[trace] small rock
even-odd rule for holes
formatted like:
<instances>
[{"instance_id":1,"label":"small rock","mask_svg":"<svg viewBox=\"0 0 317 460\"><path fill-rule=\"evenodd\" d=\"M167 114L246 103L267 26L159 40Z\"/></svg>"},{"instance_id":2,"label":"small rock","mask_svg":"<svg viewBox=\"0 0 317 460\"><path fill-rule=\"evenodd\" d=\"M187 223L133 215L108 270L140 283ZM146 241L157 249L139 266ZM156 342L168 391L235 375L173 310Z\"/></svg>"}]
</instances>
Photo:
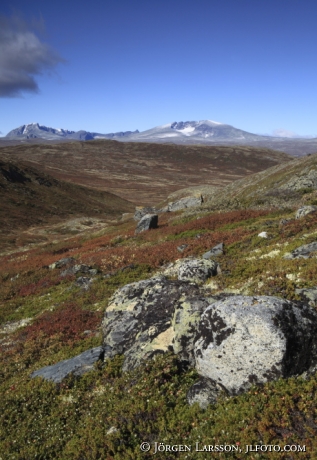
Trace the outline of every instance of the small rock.
<instances>
[{"instance_id":1,"label":"small rock","mask_svg":"<svg viewBox=\"0 0 317 460\"><path fill-rule=\"evenodd\" d=\"M223 255L224 251L224 245L225 244L221 243L215 246L211 249L208 252L204 253L202 257L205 259L209 259L212 257L216 256Z\"/></svg>"},{"instance_id":2,"label":"small rock","mask_svg":"<svg viewBox=\"0 0 317 460\"><path fill-rule=\"evenodd\" d=\"M87 290L89 289L91 284L93 281L93 279L88 277L78 277L74 283L76 286L80 287L85 290Z\"/></svg>"},{"instance_id":3,"label":"small rock","mask_svg":"<svg viewBox=\"0 0 317 460\"><path fill-rule=\"evenodd\" d=\"M177 247L177 249L178 251L182 253L188 246L187 244L184 244Z\"/></svg>"},{"instance_id":4,"label":"small rock","mask_svg":"<svg viewBox=\"0 0 317 460\"><path fill-rule=\"evenodd\" d=\"M108 435L115 433L119 431L116 427L112 426L106 433Z\"/></svg>"},{"instance_id":5,"label":"small rock","mask_svg":"<svg viewBox=\"0 0 317 460\"><path fill-rule=\"evenodd\" d=\"M295 215L295 219L298 219L303 217L311 213L313 213L317 211L317 206L309 205L311 206L304 206L298 209Z\"/></svg>"},{"instance_id":6,"label":"small rock","mask_svg":"<svg viewBox=\"0 0 317 460\"><path fill-rule=\"evenodd\" d=\"M68 265L71 265L75 263L75 259L71 257L67 257L69 258L63 258L49 265L49 268L52 269L60 268L64 267Z\"/></svg>"},{"instance_id":7,"label":"small rock","mask_svg":"<svg viewBox=\"0 0 317 460\"><path fill-rule=\"evenodd\" d=\"M201 409L206 409L209 404L215 403L221 393L226 392L225 388L220 385L219 383L215 382L210 379L201 377L200 379L191 386L187 394L187 401L189 405L193 405L194 403L198 403Z\"/></svg>"},{"instance_id":8,"label":"small rock","mask_svg":"<svg viewBox=\"0 0 317 460\"><path fill-rule=\"evenodd\" d=\"M264 238L268 238L268 235L266 231L264 231L260 233L259 232L258 237Z\"/></svg>"}]
</instances>

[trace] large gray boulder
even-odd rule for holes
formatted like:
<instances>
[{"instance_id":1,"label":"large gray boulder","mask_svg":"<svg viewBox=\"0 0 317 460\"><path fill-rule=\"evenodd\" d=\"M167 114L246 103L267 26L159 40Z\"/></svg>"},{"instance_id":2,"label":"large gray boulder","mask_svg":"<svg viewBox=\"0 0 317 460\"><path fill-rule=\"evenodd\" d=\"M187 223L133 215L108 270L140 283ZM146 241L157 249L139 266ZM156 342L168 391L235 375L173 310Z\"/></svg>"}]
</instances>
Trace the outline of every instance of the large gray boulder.
<instances>
[{"instance_id":1,"label":"large gray boulder","mask_svg":"<svg viewBox=\"0 0 317 460\"><path fill-rule=\"evenodd\" d=\"M289 301L274 297L266 296L233 296L214 303L205 310L200 320L194 346L194 352L197 370L200 375L210 379L224 387L231 395L238 394L248 389L254 384L260 384L272 380L302 373L310 368L314 368L317 362L317 313L308 306L298 306Z\"/></svg>"},{"instance_id":2,"label":"large gray boulder","mask_svg":"<svg viewBox=\"0 0 317 460\"><path fill-rule=\"evenodd\" d=\"M158 227L158 215L156 214L145 214L140 220L137 225L135 232L136 234L150 229L154 229Z\"/></svg>"},{"instance_id":3,"label":"large gray boulder","mask_svg":"<svg viewBox=\"0 0 317 460\"><path fill-rule=\"evenodd\" d=\"M97 347L86 351L74 357L57 363L53 365L47 366L35 371L31 375L31 377L42 377L46 380L50 380L56 383L60 383L64 378L71 374L76 376L80 376L89 371L93 369L95 363L99 360L103 359L104 352L102 347Z\"/></svg>"}]
</instances>

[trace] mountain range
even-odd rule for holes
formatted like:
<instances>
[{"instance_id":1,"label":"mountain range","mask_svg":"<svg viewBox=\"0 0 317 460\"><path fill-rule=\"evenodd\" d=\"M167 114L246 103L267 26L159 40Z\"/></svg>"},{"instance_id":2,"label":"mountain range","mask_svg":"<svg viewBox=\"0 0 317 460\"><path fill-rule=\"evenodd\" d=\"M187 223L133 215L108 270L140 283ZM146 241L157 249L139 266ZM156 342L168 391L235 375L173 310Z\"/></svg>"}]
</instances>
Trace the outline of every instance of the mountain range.
<instances>
[{"instance_id":1,"label":"mountain range","mask_svg":"<svg viewBox=\"0 0 317 460\"><path fill-rule=\"evenodd\" d=\"M171 143L189 145L197 144L204 145L223 145L242 144L257 147L268 148L282 151L295 156L302 156L306 154L317 152L317 138L300 138L278 137L254 134L234 127L230 125L209 120L198 121L174 122L162 125L140 132L139 130L110 133L105 134L81 130L76 132L64 129L51 128L35 123L23 125L11 131L4 137L0 139L0 145L11 145L22 142L27 143L35 143L69 141L84 141L98 139L109 139L126 142Z\"/></svg>"}]
</instances>

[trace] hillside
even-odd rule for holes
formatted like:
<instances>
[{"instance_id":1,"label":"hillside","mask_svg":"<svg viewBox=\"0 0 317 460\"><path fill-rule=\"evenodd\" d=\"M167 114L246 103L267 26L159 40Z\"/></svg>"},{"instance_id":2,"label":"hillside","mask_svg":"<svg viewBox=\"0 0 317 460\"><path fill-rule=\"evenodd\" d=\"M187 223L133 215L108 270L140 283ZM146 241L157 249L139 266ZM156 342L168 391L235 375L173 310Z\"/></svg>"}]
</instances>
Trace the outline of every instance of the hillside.
<instances>
[{"instance_id":1,"label":"hillside","mask_svg":"<svg viewBox=\"0 0 317 460\"><path fill-rule=\"evenodd\" d=\"M160 460L184 458L184 450L167 451L168 446L192 446L185 454L190 459L205 460L208 446L226 446L227 451L216 452L219 458L263 458L291 460L314 458L317 447L317 374L300 373L278 378L272 372L265 383L251 386L241 394L229 395L224 391L204 409L188 403L188 393L199 377L198 370L172 351L162 351L133 370L123 371L125 349L110 359L100 360L83 376L70 375L59 383L29 376L34 372L101 346L104 338L101 325L107 311L115 316L118 300L130 302L121 317L127 319L129 327L115 333L127 340L136 318L131 321L132 310L144 301L146 281L155 276L149 295L149 307L154 301L157 287L159 303L164 297L159 283L166 283L187 290L191 296L196 289L199 297L185 297L178 319L188 314L188 302L194 302L195 315L202 302L229 301L239 296L252 296L255 306L259 295L290 302L299 309L310 308L315 312L317 303L317 274L316 259L317 212L312 212L295 219L296 210L303 204L315 205L317 186L315 175L316 155L279 165L230 184L218 193L216 202L212 197L195 210L160 213L158 228L135 235L136 222L132 220L112 222L97 232L76 235L0 256L0 346L1 356L0 389L2 396L0 403L0 450L4 459L57 458L70 460L93 459L125 460L153 458L156 442L167 447L154 455ZM177 279L170 266L179 259L203 260L203 254L222 242L225 250L212 258L221 267L200 285ZM253 450L260 445L275 446L269 453ZM35 176L20 167L14 170L35 181ZM126 301L133 289L126 284L142 281L144 285L134 284L135 296ZM186 190L171 194L171 200L187 195ZM295 256L304 244L306 248L305 258ZM166 310L174 305L174 298L166 298ZM149 443L150 451L141 451L141 443ZM146 324L146 313L138 319L142 327ZM142 331L136 341L146 339ZM208 188L202 187L207 199ZM182 339L185 346L191 341ZM277 190L291 190L284 194ZM245 329L252 329L252 322ZM196 193L196 187L189 190Z\"/></svg>"},{"instance_id":2,"label":"hillside","mask_svg":"<svg viewBox=\"0 0 317 460\"><path fill-rule=\"evenodd\" d=\"M1 199L0 218L1 224L0 237L1 251L5 247L18 245L28 242L48 241L50 234L56 239L60 233L65 236L75 234L81 227L94 228L99 223L108 221L118 218L125 212L130 212L134 210L134 206L129 202L111 193L88 188L58 180L38 169L26 165L20 162L4 161L0 159L0 193ZM72 219L74 225L65 225L66 219Z\"/></svg>"},{"instance_id":3,"label":"hillside","mask_svg":"<svg viewBox=\"0 0 317 460\"><path fill-rule=\"evenodd\" d=\"M276 165L294 160L288 154L263 148L253 148L242 146L225 147L221 146L184 146L171 144L125 143L108 140L96 140L84 142L75 142L45 145L41 144L1 147L0 152L0 158L4 156L13 160L22 160L32 166L39 167L47 173L60 180L64 180L78 184L109 191L138 205L149 205L165 199L168 194L184 187L204 184L221 187L235 180L270 167Z\"/></svg>"}]
</instances>

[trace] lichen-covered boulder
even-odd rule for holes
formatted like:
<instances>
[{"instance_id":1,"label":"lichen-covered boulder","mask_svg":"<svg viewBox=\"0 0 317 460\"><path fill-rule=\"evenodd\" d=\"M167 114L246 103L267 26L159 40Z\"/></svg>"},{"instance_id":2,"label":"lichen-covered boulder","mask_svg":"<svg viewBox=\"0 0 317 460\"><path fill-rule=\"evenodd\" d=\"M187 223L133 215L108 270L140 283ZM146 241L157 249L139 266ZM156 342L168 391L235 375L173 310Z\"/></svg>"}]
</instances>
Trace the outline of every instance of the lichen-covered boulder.
<instances>
[{"instance_id":1,"label":"lichen-covered boulder","mask_svg":"<svg viewBox=\"0 0 317 460\"><path fill-rule=\"evenodd\" d=\"M311 213L315 213L317 210L317 206L311 205L307 206L304 206L298 209L295 215L295 219L298 219L303 217Z\"/></svg>"},{"instance_id":2,"label":"lichen-covered boulder","mask_svg":"<svg viewBox=\"0 0 317 460\"><path fill-rule=\"evenodd\" d=\"M289 259L302 258L306 259L310 257L311 253L317 251L317 242L314 242L301 246L294 250L290 253L286 253L283 257L285 259Z\"/></svg>"},{"instance_id":3,"label":"lichen-covered boulder","mask_svg":"<svg viewBox=\"0 0 317 460\"><path fill-rule=\"evenodd\" d=\"M229 394L238 394L250 388L252 384L258 384L284 377L299 374L316 365L317 361L317 313L310 307L297 305L289 301L275 297L265 296L249 296L237 295L214 303L205 310L199 323L194 349L197 370L200 375L208 378L225 387Z\"/></svg>"},{"instance_id":4,"label":"lichen-covered boulder","mask_svg":"<svg viewBox=\"0 0 317 460\"><path fill-rule=\"evenodd\" d=\"M169 350L181 354L184 350L184 359L189 359L194 362L192 354L193 346L193 336L196 332L197 325L201 314L207 307L212 300L203 298L197 285L183 281L169 280L162 276L129 284L117 290L110 300L106 310L102 326L104 341L104 348L107 356L113 356L119 353L125 355L123 370L130 370L138 366L143 360L156 354L165 352Z\"/></svg>"},{"instance_id":5,"label":"lichen-covered boulder","mask_svg":"<svg viewBox=\"0 0 317 460\"><path fill-rule=\"evenodd\" d=\"M218 274L220 270L218 263L212 260L192 258L188 257L189 258L179 259L173 263L168 265L164 270L163 273L166 276L176 276L179 280L188 281L194 282L199 284L205 282L209 278Z\"/></svg>"},{"instance_id":6,"label":"lichen-covered boulder","mask_svg":"<svg viewBox=\"0 0 317 460\"><path fill-rule=\"evenodd\" d=\"M158 227L158 215L156 214L145 214L139 221L135 231L136 234L150 229L154 229Z\"/></svg>"}]
</instances>

